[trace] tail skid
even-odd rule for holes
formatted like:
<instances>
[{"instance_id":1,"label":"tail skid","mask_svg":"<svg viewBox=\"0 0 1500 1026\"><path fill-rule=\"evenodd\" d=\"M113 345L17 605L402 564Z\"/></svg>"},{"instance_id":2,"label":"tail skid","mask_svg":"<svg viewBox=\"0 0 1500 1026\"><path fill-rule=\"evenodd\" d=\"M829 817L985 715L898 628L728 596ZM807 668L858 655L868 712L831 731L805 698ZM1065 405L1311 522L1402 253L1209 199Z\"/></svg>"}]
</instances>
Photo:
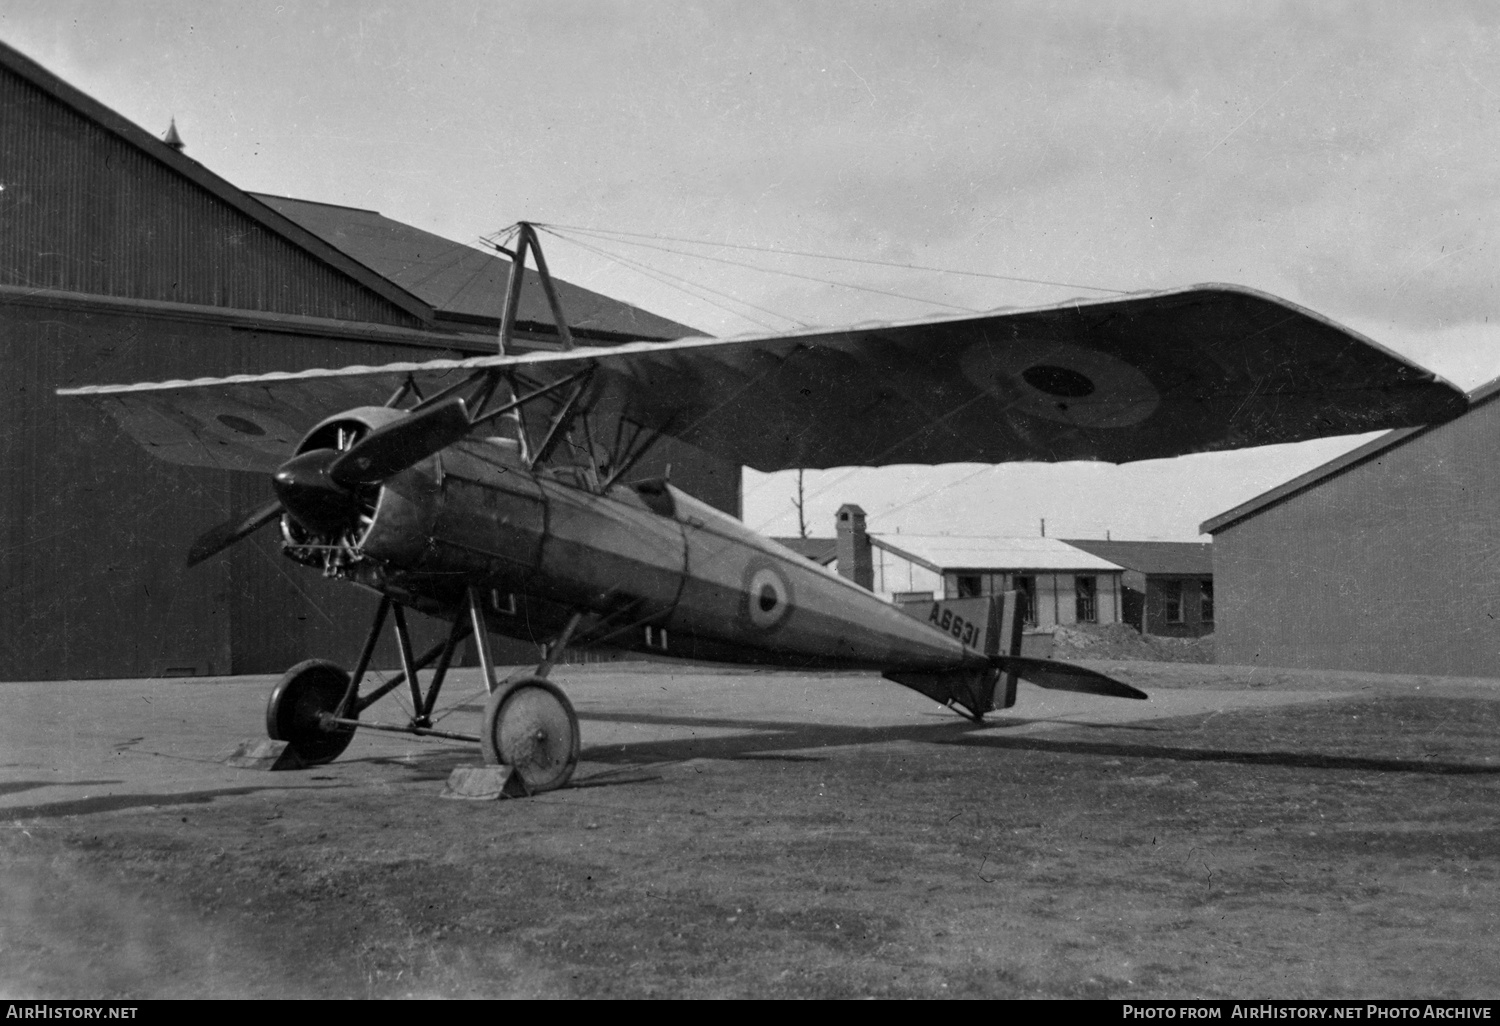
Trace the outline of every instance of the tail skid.
<instances>
[{"instance_id":1,"label":"tail skid","mask_svg":"<svg viewBox=\"0 0 1500 1026\"><path fill-rule=\"evenodd\" d=\"M903 672L887 672L883 676L887 679L913 689L940 703L956 709L975 722L982 722L984 714L994 707L994 693L1001 670L993 668L973 669L931 673Z\"/></svg>"}]
</instances>

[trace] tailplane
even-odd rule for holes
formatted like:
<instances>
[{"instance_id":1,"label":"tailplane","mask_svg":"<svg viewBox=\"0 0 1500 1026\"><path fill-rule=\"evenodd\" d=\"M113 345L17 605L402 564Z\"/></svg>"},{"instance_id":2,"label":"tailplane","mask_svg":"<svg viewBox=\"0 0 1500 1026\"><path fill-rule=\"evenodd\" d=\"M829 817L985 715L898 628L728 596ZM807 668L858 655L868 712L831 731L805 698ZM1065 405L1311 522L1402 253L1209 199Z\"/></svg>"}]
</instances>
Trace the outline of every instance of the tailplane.
<instances>
[{"instance_id":1,"label":"tailplane","mask_svg":"<svg viewBox=\"0 0 1500 1026\"><path fill-rule=\"evenodd\" d=\"M998 606L998 616L974 616L967 608L961 611L982 628L974 640L989 660L989 667L936 672L887 672L885 678L911 688L939 702L958 710L979 723L987 711L1010 708L1016 703L1018 679L1023 679L1041 688L1140 700L1148 698L1148 694L1099 672L1064 662L1021 656L1023 611L1018 592L1010 591L990 607ZM944 615L946 602L933 603L931 621L946 631L951 621L955 638L966 623L958 614Z\"/></svg>"},{"instance_id":2,"label":"tailplane","mask_svg":"<svg viewBox=\"0 0 1500 1026\"><path fill-rule=\"evenodd\" d=\"M1018 677L1042 688L1091 694L1112 697L1143 700L1149 697L1146 693L1097 671L1058 661L1017 656L994 656L992 660L998 672L1004 672L1007 678ZM1006 707L1014 701L1012 688L1010 702L1001 707Z\"/></svg>"},{"instance_id":3,"label":"tailplane","mask_svg":"<svg viewBox=\"0 0 1500 1026\"><path fill-rule=\"evenodd\" d=\"M999 624L994 645L986 651L993 665L1002 676L1003 685L992 707L998 709L1009 708L1015 704L1017 680L1022 679L1042 688L1141 700L1148 698L1146 693L1096 671L1066 663L1021 655L1024 611L1017 592L1007 591L1000 603Z\"/></svg>"},{"instance_id":4,"label":"tailplane","mask_svg":"<svg viewBox=\"0 0 1500 1026\"><path fill-rule=\"evenodd\" d=\"M944 672L886 672L884 678L913 689L943 704L953 707L976 722L982 722L985 712L1008 708L1015 704L1015 681L1019 678L1041 688L1119 698L1143 700L1149 697L1146 693L1097 671L1071 664L1052 660L1017 656L991 656L991 667L980 669L963 669ZM1005 691L997 693L1002 677L1006 683Z\"/></svg>"}]
</instances>

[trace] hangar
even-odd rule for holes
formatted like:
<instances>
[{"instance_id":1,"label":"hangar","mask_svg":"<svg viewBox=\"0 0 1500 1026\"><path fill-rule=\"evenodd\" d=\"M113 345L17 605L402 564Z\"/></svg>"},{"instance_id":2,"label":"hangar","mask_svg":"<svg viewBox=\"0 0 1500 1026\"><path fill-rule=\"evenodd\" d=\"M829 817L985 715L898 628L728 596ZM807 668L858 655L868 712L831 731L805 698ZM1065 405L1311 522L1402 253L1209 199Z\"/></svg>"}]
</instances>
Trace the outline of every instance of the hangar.
<instances>
[{"instance_id":1,"label":"hangar","mask_svg":"<svg viewBox=\"0 0 1500 1026\"><path fill-rule=\"evenodd\" d=\"M0 560L0 680L276 672L312 654L343 658L359 648L373 605L284 561L269 531L189 572L183 566L188 543L202 530L267 499L268 483L258 476L180 467L154 460L90 404L59 401L53 389L83 383L158 380L493 353L508 262L367 211L246 193L90 97L0 43L0 359L6 395L0 407L0 470L5 475L4 556ZM594 344L695 335L693 329L559 282L574 333ZM668 439L639 470L657 474L670 462L675 483L738 516L740 469ZM527 288L518 315L518 345L553 347L559 337L539 288Z\"/></svg>"},{"instance_id":2,"label":"hangar","mask_svg":"<svg viewBox=\"0 0 1500 1026\"><path fill-rule=\"evenodd\" d=\"M1393 431L1204 523L1201 530L1214 536L1214 568L1218 591L1216 643L1219 663L1402 673L1494 677L1500 672L1500 476L1494 474L1493 454L1500 445L1499 380L1474 391L1469 412L1441 425Z\"/></svg>"}]
</instances>

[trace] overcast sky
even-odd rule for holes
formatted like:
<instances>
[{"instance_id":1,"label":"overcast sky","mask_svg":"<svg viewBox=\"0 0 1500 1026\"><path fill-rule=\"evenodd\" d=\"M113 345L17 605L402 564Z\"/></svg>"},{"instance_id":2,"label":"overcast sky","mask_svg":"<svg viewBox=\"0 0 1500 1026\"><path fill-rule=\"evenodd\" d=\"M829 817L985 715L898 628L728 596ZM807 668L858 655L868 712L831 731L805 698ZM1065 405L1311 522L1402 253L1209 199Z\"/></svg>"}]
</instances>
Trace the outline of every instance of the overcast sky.
<instances>
[{"instance_id":1,"label":"overcast sky","mask_svg":"<svg viewBox=\"0 0 1500 1026\"><path fill-rule=\"evenodd\" d=\"M1067 283L1061 287L651 243L862 286L862 291L611 242L604 248L754 305L732 313L659 283L575 243L543 237L555 273L719 335L759 329L755 325L832 324L1063 300L1095 288L1134 290L1225 280L1276 293L1349 325L1468 388L1500 374L1496 224L1500 197L1500 5L1481 3L773 3L501 3L93 2L10 0L0 12L0 38L155 134L175 116L190 155L241 188L364 207L465 242L519 219L897 262ZM876 532L1034 535L1045 517L1049 536L1194 539L1199 522L1351 447L1339 441L1115 467L1087 464L832 471L807 475L811 529L831 534L833 509L846 500L863 504ZM745 521L773 533L796 533L788 475L745 474Z\"/></svg>"}]
</instances>

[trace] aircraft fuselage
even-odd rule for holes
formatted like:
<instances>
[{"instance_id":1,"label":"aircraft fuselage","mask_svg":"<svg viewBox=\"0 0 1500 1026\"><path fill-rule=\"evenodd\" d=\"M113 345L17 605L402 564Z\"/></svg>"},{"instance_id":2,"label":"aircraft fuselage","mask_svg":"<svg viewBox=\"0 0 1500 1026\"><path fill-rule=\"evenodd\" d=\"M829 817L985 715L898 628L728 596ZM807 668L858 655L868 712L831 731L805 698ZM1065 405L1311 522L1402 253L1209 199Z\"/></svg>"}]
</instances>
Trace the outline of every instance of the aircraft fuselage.
<instances>
[{"instance_id":1,"label":"aircraft fuselage","mask_svg":"<svg viewBox=\"0 0 1500 1026\"><path fill-rule=\"evenodd\" d=\"M730 662L937 673L986 665L984 659L955 639L905 614L879 597L757 534L738 521L662 482L616 487L602 495L569 482L561 474L533 474L502 446L481 439L455 444L384 482L371 524L357 545L364 558L351 566L347 576L435 615L452 616L470 586L487 594L486 620L497 633L535 639L567 609L592 613L591 633L613 646L669 656Z\"/></svg>"}]
</instances>

